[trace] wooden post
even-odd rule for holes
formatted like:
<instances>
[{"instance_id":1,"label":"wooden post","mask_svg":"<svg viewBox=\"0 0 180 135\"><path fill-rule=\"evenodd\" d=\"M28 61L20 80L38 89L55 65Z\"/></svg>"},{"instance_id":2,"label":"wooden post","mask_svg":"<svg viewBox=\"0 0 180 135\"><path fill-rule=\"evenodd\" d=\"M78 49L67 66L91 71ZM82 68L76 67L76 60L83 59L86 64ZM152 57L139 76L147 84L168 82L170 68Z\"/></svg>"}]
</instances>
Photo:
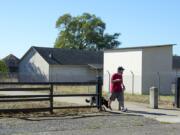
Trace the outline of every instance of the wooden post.
<instances>
[{"instance_id":1,"label":"wooden post","mask_svg":"<svg viewBox=\"0 0 180 135\"><path fill-rule=\"evenodd\" d=\"M179 108L180 108L180 78L177 78L177 87L175 95L176 97L176 107Z\"/></svg>"},{"instance_id":2,"label":"wooden post","mask_svg":"<svg viewBox=\"0 0 180 135\"><path fill-rule=\"evenodd\" d=\"M100 111L102 111L102 105L101 101L102 95L102 77L98 76L97 79L97 88L96 86L98 96L97 99L97 106Z\"/></svg>"},{"instance_id":3,"label":"wooden post","mask_svg":"<svg viewBox=\"0 0 180 135\"><path fill-rule=\"evenodd\" d=\"M50 84L50 113L53 114L53 84Z\"/></svg>"}]
</instances>

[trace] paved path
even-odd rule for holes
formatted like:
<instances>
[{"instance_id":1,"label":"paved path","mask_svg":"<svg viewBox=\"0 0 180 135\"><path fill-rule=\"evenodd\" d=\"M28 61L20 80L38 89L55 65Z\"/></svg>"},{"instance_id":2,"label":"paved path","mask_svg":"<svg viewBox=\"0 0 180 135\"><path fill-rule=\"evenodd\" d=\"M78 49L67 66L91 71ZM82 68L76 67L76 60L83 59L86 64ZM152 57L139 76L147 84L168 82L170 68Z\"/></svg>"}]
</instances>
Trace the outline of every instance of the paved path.
<instances>
[{"instance_id":1,"label":"paved path","mask_svg":"<svg viewBox=\"0 0 180 135\"><path fill-rule=\"evenodd\" d=\"M146 104L130 102L125 102L125 106L129 109L128 110L127 114L141 115L146 117L148 118L152 118L162 122L175 123L180 123L180 109L162 109L164 108L156 109L152 109ZM80 97L76 98L72 97L68 97L64 98L64 97L62 98L56 98L56 101L72 103L74 103L82 105L87 105L87 103L85 103L85 99L89 97ZM116 101L112 103L112 106L113 112L119 113L119 111L117 111L118 106L118 102Z\"/></svg>"}]
</instances>

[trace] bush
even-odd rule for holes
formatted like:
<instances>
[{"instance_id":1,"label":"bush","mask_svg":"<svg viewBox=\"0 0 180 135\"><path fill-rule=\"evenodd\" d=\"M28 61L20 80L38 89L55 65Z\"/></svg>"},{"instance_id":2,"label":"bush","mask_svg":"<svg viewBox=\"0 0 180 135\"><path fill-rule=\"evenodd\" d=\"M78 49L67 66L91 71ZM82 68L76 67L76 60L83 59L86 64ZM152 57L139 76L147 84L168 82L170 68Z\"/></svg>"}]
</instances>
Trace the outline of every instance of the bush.
<instances>
[{"instance_id":1,"label":"bush","mask_svg":"<svg viewBox=\"0 0 180 135\"><path fill-rule=\"evenodd\" d=\"M8 72L8 68L6 64L4 64L6 63L1 60L0 61L0 73L7 73Z\"/></svg>"}]
</instances>

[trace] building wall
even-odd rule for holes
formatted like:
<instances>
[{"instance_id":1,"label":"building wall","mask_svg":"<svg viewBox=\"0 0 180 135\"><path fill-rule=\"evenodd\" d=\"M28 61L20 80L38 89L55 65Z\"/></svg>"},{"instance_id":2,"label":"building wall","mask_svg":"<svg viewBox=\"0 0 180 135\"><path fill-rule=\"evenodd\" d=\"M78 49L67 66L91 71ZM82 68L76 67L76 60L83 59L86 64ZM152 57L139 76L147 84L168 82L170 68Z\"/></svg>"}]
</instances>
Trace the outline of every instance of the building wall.
<instances>
[{"instance_id":1,"label":"building wall","mask_svg":"<svg viewBox=\"0 0 180 135\"><path fill-rule=\"evenodd\" d=\"M151 86L155 86L159 88L160 89L160 93L164 94L168 94L171 93L171 83L173 82L174 76L172 72L172 46L163 46L163 47L145 48L143 49L142 62L143 67L142 70L142 93L145 94L149 93L149 89Z\"/></svg>"},{"instance_id":2,"label":"building wall","mask_svg":"<svg viewBox=\"0 0 180 135\"><path fill-rule=\"evenodd\" d=\"M180 78L180 68L178 69L173 69L173 74L174 72L175 76L179 76Z\"/></svg>"},{"instance_id":3,"label":"building wall","mask_svg":"<svg viewBox=\"0 0 180 135\"><path fill-rule=\"evenodd\" d=\"M79 65L51 65L50 68L50 81L57 82L78 82L91 81L96 80L96 71L91 69L87 66Z\"/></svg>"},{"instance_id":4,"label":"building wall","mask_svg":"<svg viewBox=\"0 0 180 135\"><path fill-rule=\"evenodd\" d=\"M127 50L127 49L125 50L113 50L108 51L108 50L104 52L104 60L103 83L103 90L108 92L110 88L110 79L113 73L116 73L119 66L123 66L125 69L123 76L124 78L124 83L126 87L126 92L129 93L134 93L141 94L141 89L142 85L141 81L142 81L141 75L142 77L142 50L140 49L133 50L131 49Z\"/></svg>"},{"instance_id":5,"label":"building wall","mask_svg":"<svg viewBox=\"0 0 180 135\"><path fill-rule=\"evenodd\" d=\"M41 56L37 51L32 48L31 49L27 55L23 58L19 65L19 80L22 82L34 82L32 81L41 82L45 82L49 81L49 65Z\"/></svg>"}]
</instances>

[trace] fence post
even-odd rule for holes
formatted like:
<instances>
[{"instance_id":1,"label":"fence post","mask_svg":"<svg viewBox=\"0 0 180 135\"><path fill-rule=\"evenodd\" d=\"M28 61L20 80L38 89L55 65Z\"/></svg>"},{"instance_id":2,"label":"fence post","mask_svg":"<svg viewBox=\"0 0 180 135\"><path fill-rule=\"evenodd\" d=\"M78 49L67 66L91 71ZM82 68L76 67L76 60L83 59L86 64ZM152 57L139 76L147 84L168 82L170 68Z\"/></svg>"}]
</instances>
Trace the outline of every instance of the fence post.
<instances>
[{"instance_id":1,"label":"fence post","mask_svg":"<svg viewBox=\"0 0 180 135\"><path fill-rule=\"evenodd\" d=\"M98 76L97 79L97 85L96 90L96 94L98 94L97 99L97 106L100 111L102 110L102 105L101 101L102 95L102 77Z\"/></svg>"},{"instance_id":2,"label":"fence post","mask_svg":"<svg viewBox=\"0 0 180 135\"><path fill-rule=\"evenodd\" d=\"M50 84L50 113L53 114L53 84Z\"/></svg>"},{"instance_id":3,"label":"fence post","mask_svg":"<svg viewBox=\"0 0 180 135\"><path fill-rule=\"evenodd\" d=\"M149 96L150 102L150 107L154 109L158 109L158 94L159 96L158 92L158 88L155 87L151 87L150 90L150 95L149 93L150 98Z\"/></svg>"},{"instance_id":4,"label":"fence post","mask_svg":"<svg viewBox=\"0 0 180 135\"><path fill-rule=\"evenodd\" d=\"M175 95L176 97L176 107L179 108L180 108L180 78L177 78L177 86Z\"/></svg>"}]
</instances>

